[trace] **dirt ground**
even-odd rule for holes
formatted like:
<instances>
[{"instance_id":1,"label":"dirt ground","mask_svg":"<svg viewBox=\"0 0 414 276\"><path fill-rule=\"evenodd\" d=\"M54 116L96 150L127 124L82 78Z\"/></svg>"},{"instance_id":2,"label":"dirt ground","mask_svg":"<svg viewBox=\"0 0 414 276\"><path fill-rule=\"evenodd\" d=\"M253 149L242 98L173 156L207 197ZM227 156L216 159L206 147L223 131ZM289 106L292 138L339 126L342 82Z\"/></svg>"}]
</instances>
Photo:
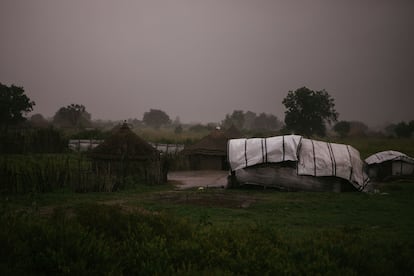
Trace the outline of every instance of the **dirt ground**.
<instances>
[{"instance_id":1,"label":"dirt ground","mask_svg":"<svg viewBox=\"0 0 414 276\"><path fill-rule=\"evenodd\" d=\"M154 195L153 199L159 202L193 205L200 206L213 207L236 208L248 208L257 201L256 197L248 195L244 195L229 193L224 190L216 189L212 190L207 190L197 191L183 192L183 190L177 191L170 191L161 193Z\"/></svg>"},{"instance_id":2,"label":"dirt ground","mask_svg":"<svg viewBox=\"0 0 414 276\"><path fill-rule=\"evenodd\" d=\"M198 171L174 171L168 173L168 181L170 181L176 185L177 189L201 188L210 188L214 187L219 188L225 188L227 185L227 181L228 171L218 171L212 170L204 171L200 170Z\"/></svg>"}]
</instances>

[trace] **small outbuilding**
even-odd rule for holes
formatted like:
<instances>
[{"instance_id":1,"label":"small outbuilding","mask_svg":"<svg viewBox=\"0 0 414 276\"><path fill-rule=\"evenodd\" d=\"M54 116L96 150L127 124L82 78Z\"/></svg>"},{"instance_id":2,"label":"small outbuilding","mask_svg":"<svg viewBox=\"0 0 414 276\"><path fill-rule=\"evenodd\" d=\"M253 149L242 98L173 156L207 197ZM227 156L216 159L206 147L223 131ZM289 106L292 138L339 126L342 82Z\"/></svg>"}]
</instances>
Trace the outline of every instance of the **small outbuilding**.
<instances>
[{"instance_id":1,"label":"small outbuilding","mask_svg":"<svg viewBox=\"0 0 414 276\"><path fill-rule=\"evenodd\" d=\"M397 151L389 150L376 153L372 155L365 159L368 166L368 174L370 178L380 181L385 181L397 178L406 177L414 177L414 158L410 157L407 155Z\"/></svg>"},{"instance_id":2,"label":"small outbuilding","mask_svg":"<svg viewBox=\"0 0 414 276\"><path fill-rule=\"evenodd\" d=\"M121 179L125 179L125 177L133 177L134 181L141 182L148 184L160 184L164 182L164 176L162 162L160 152L133 132L125 122L114 131L110 137L106 139L89 153L89 156L92 160L93 168L96 173L101 173L113 175Z\"/></svg>"},{"instance_id":3,"label":"small outbuilding","mask_svg":"<svg viewBox=\"0 0 414 276\"><path fill-rule=\"evenodd\" d=\"M204 137L198 142L192 145L185 147L182 153L188 157L189 164L191 170L228 170L229 168L227 154L227 144L229 139L241 137L241 133L233 126L226 130L223 130L219 128L214 129L211 133Z\"/></svg>"}]
</instances>

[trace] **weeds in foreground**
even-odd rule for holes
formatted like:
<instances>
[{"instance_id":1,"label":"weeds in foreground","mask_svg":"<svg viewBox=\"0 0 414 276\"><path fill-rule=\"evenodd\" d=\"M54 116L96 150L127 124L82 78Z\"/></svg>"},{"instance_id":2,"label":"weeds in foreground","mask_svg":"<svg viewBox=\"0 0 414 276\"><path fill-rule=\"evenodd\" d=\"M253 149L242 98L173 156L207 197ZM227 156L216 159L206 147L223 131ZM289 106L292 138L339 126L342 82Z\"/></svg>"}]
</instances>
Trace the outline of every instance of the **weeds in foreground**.
<instances>
[{"instance_id":1,"label":"weeds in foreground","mask_svg":"<svg viewBox=\"0 0 414 276\"><path fill-rule=\"evenodd\" d=\"M363 236L360 231L344 228L322 230L306 237L286 238L278 230L266 225L250 225L243 228L237 227L217 227L211 223L205 223L206 218L200 218L200 224L192 224L187 220L163 213L126 212L119 207L93 204L85 204L72 209L57 208L50 217L40 217L32 213L10 211L3 205L0 220L0 273L4 275L19 274L97 274L101 275L114 274L118 275L191 274L225 274L229 275L274 274L330 274L409 275L414 273L412 258L414 251L414 242L404 243L392 241L373 241Z\"/></svg>"}]
</instances>

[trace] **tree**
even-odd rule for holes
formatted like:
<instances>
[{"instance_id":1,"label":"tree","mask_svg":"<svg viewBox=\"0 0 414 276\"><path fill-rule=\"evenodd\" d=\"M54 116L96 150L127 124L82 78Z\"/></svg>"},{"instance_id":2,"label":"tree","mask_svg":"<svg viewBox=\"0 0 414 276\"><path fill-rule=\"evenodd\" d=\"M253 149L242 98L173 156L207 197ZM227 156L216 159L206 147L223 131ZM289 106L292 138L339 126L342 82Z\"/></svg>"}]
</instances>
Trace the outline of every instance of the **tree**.
<instances>
[{"instance_id":1,"label":"tree","mask_svg":"<svg viewBox=\"0 0 414 276\"><path fill-rule=\"evenodd\" d=\"M130 118L127 120L127 124L132 126L133 128L137 128L142 126L143 124L143 122L142 121L135 118Z\"/></svg>"},{"instance_id":2,"label":"tree","mask_svg":"<svg viewBox=\"0 0 414 276\"><path fill-rule=\"evenodd\" d=\"M54 116L53 121L54 124L60 127L69 128L85 128L91 126L91 115L86 110L85 106L77 104L71 104L66 107L62 107L58 110Z\"/></svg>"},{"instance_id":3,"label":"tree","mask_svg":"<svg viewBox=\"0 0 414 276\"><path fill-rule=\"evenodd\" d=\"M222 121L222 125L224 128L228 128L232 126L233 125L238 129L243 129L244 123L244 112L241 110L234 110L232 114L231 115L227 114L226 115L225 119Z\"/></svg>"},{"instance_id":4,"label":"tree","mask_svg":"<svg viewBox=\"0 0 414 276\"><path fill-rule=\"evenodd\" d=\"M364 123L359 121L350 121L350 130L348 134L348 136L357 137L364 137L368 135L369 130L368 126Z\"/></svg>"},{"instance_id":5,"label":"tree","mask_svg":"<svg viewBox=\"0 0 414 276\"><path fill-rule=\"evenodd\" d=\"M414 132L414 120L411 120L408 124L409 129L411 130L410 134L412 135Z\"/></svg>"},{"instance_id":6,"label":"tree","mask_svg":"<svg viewBox=\"0 0 414 276\"><path fill-rule=\"evenodd\" d=\"M250 130L254 128L255 126L255 121L257 117L256 113L251 111L246 111L244 114L244 120L243 129Z\"/></svg>"},{"instance_id":7,"label":"tree","mask_svg":"<svg viewBox=\"0 0 414 276\"><path fill-rule=\"evenodd\" d=\"M326 132L326 128L325 124L337 121L338 114L333 107L335 107L334 100L325 90L317 91L313 91L303 86L295 91L289 91L285 99L284 97L283 103L287 109L285 112L285 121L286 129L303 135L309 137L312 135L325 136Z\"/></svg>"},{"instance_id":8,"label":"tree","mask_svg":"<svg viewBox=\"0 0 414 276\"><path fill-rule=\"evenodd\" d=\"M1 83L0 84L0 124L2 131L6 133L9 127L17 125L20 123L25 121L27 119L23 116L33 110L33 106L36 104L25 95L23 87L20 87L13 85L9 87Z\"/></svg>"},{"instance_id":9,"label":"tree","mask_svg":"<svg viewBox=\"0 0 414 276\"><path fill-rule=\"evenodd\" d=\"M412 131L414 131L414 120L412 120L409 122L409 126Z\"/></svg>"},{"instance_id":10,"label":"tree","mask_svg":"<svg viewBox=\"0 0 414 276\"><path fill-rule=\"evenodd\" d=\"M163 125L167 125L171 123L170 117L163 111L162 110L154 109L150 109L150 111L149 112L145 112L143 116L143 122L148 126L155 127L153 128L158 129Z\"/></svg>"},{"instance_id":11,"label":"tree","mask_svg":"<svg viewBox=\"0 0 414 276\"><path fill-rule=\"evenodd\" d=\"M412 125L414 125L414 124L411 120L411 122L407 124L406 122L402 121L395 126L394 130L397 137L402 138L406 138L410 137L412 132L413 132Z\"/></svg>"},{"instance_id":12,"label":"tree","mask_svg":"<svg viewBox=\"0 0 414 276\"><path fill-rule=\"evenodd\" d=\"M343 138L347 136L351 128L351 124L347 121L341 121L337 123L336 123L333 128L335 132L336 132Z\"/></svg>"},{"instance_id":13,"label":"tree","mask_svg":"<svg viewBox=\"0 0 414 276\"><path fill-rule=\"evenodd\" d=\"M33 127L38 128L44 128L49 126L49 122L44 118L42 114L38 113L33 115L30 117L30 122Z\"/></svg>"},{"instance_id":14,"label":"tree","mask_svg":"<svg viewBox=\"0 0 414 276\"><path fill-rule=\"evenodd\" d=\"M254 126L253 124L252 129L261 130L277 130L279 129L281 124L276 116L271 114L262 113L257 116L254 121Z\"/></svg>"}]
</instances>

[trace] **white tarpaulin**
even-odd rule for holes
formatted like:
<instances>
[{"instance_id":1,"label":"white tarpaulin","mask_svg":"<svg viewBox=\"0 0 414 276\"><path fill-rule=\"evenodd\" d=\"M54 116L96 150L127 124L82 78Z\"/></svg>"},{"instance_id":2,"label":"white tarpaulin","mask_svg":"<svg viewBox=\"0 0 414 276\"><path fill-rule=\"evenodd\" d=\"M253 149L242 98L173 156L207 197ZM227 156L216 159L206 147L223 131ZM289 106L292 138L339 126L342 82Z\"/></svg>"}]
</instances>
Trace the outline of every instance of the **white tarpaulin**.
<instances>
[{"instance_id":1,"label":"white tarpaulin","mask_svg":"<svg viewBox=\"0 0 414 276\"><path fill-rule=\"evenodd\" d=\"M266 138L234 139L228 141L228 154L231 170L234 171L259 164L272 163L278 163L286 161L297 161L297 175L320 176L333 176L345 179L352 183L357 189L361 190L365 188L368 178L364 171L364 162L361 160L359 152L353 146L325 142L302 138L303 136L293 135Z\"/></svg>"},{"instance_id":2,"label":"white tarpaulin","mask_svg":"<svg viewBox=\"0 0 414 276\"><path fill-rule=\"evenodd\" d=\"M279 136L267 138L252 138L248 139L244 138L240 139L230 139L228 142L228 155L230 166L233 171L258 164L265 163L276 163L286 161L297 161L297 151L302 137L297 135L289 135L285 136Z\"/></svg>"},{"instance_id":3,"label":"white tarpaulin","mask_svg":"<svg viewBox=\"0 0 414 276\"><path fill-rule=\"evenodd\" d=\"M297 166L299 175L324 176L336 176L348 180L358 189L363 188L368 177L364 172L364 164L360 157L359 152L353 147L348 145L324 142L304 138L301 142L298 157L299 161Z\"/></svg>"}]
</instances>

